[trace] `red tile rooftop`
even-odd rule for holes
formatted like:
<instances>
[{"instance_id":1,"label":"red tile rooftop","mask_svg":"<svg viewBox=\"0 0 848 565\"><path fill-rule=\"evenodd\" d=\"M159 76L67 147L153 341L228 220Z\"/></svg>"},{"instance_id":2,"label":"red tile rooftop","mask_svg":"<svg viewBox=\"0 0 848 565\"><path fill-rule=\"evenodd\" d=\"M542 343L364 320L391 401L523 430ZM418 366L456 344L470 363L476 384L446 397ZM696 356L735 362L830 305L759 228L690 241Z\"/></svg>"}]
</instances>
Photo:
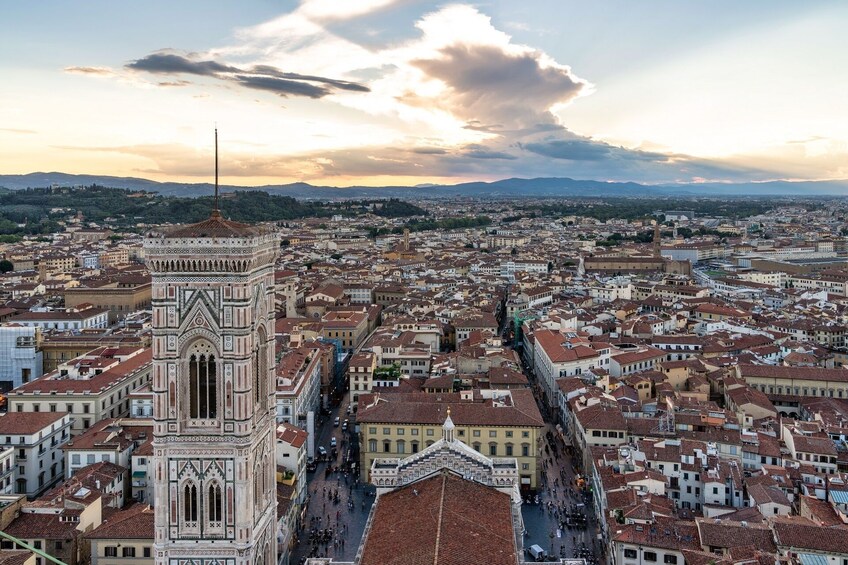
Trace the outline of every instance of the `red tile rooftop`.
<instances>
[{"instance_id":1,"label":"red tile rooftop","mask_svg":"<svg viewBox=\"0 0 848 565\"><path fill-rule=\"evenodd\" d=\"M97 375L88 378L74 379L63 377L56 371L16 388L9 393L10 398L20 394L31 394L36 392L47 394L54 391L58 394L77 394L89 391L95 394L120 382L133 373L152 364L152 349L147 349L142 352Z\"/></svg>"},{"instance_id":2,"label":"red tile rooftop","mask_svg":"<svg viewBox=\"0 0 848 565\"><path fill-rule=\"evenodd\" d=\"M67 415L67 412L8 412L6 413L0 413L0 435L18 434L23 435L35 434L54 423L61 421L62 418Z\"/></svg>"},{"instance_id":3,"label":"red tile rooftop","mask_svg":"<svg viewBox=\"0 0 848 565\"><path fill-rule=\"evenodd\" d=\"M494 489L461 478L448 472L420 481L384 495L377 501L372 524L365 541L360 565L513 565L522 558L517 553L509 496Z\"/></svg>"}]
</instances>

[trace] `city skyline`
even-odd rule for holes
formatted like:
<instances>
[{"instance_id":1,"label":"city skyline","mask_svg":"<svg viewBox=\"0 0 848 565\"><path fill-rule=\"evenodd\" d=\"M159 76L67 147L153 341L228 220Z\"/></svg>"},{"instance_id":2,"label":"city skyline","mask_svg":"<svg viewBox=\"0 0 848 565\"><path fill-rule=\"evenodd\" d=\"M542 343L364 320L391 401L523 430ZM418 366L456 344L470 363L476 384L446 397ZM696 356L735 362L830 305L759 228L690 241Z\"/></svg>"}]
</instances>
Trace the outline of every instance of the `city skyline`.
<instances>
[{"instance_id":1,"label":"city skyline","mask_svg":"<svg viewBox=\"0 0 848 565\"><path fill-rule=\"evenodd\" d=\"M332 186L443 183L513 177L562 176L643 183L839 179L848 178L848 104L844 97L848 79L838 71L848 40L839 31L848 19L848 6L835 2L770 2L691 4L605 2L589 5L548 1L459 3L389 0L346 2L308 0L298 3L250 2L247 6L149 2L132 10L100 1L83 6L54 3L11 6L0 28L16 56L2 59L6 78L0 92L0 146L6 156L0 174L46 171L144 177L162 181L203 182L211 176L213 126L221 128L221 183L244 185L304 181Z\"/></svg>"}]
</instances>

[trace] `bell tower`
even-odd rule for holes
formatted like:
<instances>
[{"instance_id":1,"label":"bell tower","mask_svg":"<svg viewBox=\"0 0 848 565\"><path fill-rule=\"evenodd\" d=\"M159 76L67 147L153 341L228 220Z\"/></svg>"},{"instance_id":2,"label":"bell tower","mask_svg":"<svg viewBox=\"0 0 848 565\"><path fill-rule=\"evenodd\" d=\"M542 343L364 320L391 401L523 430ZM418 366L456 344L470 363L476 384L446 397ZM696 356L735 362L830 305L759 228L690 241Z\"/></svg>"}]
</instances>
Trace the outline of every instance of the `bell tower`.
<instances>
[{"instance_id":1,"label":"bell tower","mask_svg":"<svg viewBox=\"0 0 848 565\"><path fill-rule=\"evenodd\" d=\"M150 232L145 239L146 260L152 275L154 435L153 473L155 509L155 565L272 565L277 561L275 459L274 263L280 247L275 234L266 229L225 220L218 211L216 181L216 206L207 220L195 224Z\"/></svg>"}]
</instances>

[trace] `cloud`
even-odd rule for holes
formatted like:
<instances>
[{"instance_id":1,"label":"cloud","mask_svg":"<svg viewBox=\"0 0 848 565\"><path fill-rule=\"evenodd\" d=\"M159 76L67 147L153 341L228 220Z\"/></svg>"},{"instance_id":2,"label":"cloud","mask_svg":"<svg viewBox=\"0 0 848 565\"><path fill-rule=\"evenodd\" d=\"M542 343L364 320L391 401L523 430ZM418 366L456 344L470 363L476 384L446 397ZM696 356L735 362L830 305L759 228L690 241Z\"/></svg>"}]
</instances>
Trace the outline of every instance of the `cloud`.
<instances>
[{"instance_id":1,"label":"cloud","mask_svg":"<svg viewBox=\"0 0 848 565\"><path fill-rule=\"evenodd\" d=\"M553 106L570 102L585 89L585 82L575 77L568 67L552 64L543 64L541 53L528 50L514 53L497 46L457 44L441 49L437 58L415 60L413 64L425 72L430 78L442 81L447 87L446 95L433 101L452 113L470 123L511 128L529 127L542 123L555 123L555 118L550 110Z\"/></svg>"},{"instance_id":2,"label":"cloud","mask_svg":"<svg viewBox=\"0 0 848 565\"><path fill-rule=\"evenodd\" d=\"M608 157L610 152L608 146L588 142L572 140L553 140L555 141L538 142L534 142L521 145L522 148L537 154L557 159L573 160L577 160L581 161L586 160L601 160Z\"/></svg>"},{"instance_id":3,"label":"cloud","mask_svg":"<svg viewBox=\"0 0 848 565\"><path fill-rule=\"evenodd\" d=\"M204 52L161 50L128 62L119 76L149 87L144 79L160 80L151 84L166 87L198 85L187 94L201 97L211 81L226 85L243 96L233 104L255 105L259 92L304 99L297 104L303 138L322 138L328 141L307 145L322 149L305 151L296 142L275 140L257 148L240 147L226 157L227 176L274 176L288 180L393 176L450 179L555 176L651 182L684 182L696 179L764 180L773 177L766 166L752 167L728 161L720 162L657 150L621 147L570 131L557 109L593 92L594 86L568 66L539 49L518 43L477 8L465 5L447 5L431 10L404 29L393 29L390 38L364 40L362 30L371 28L368 15L398 7L412 0L303 0L295 10L255 26L235 30L233 42ZM176 142L162 145L137 145L93 150L130 154L140 158L140 171L172 176L209 176L209 155ZM116 72L105 67L68 67L67 72L106 76ZM267 105L268 112L282 112L279 104ZM281 114L269 114L269 118L282 121ZM406 17L408 10L396 11Z\"/></svg>"},{"instance_id":4,"label":"cloud","mask_svg":"<svg viewBox=\"0 0 848 565\"><path fill-rule=\"evenodd\" d=\"M35 134L38 133L34 130L29 129L13 128L0 128L0 132L4 132L9 133L25 135Z\"/></svg>"},{"instance_id":5,"label":"cloud","mask_svg":"<svg viewBox=\"0 0 848 565\"><path fill-rule=\"evenodd\" d=\"M365 15L390 6L399 3L399 0L347 0L340 2L336 0L304 0L300 6L297 12L310 19L317 21L327 21L348 19Z\"/></svg>"},{"instance_id":6,"label":"cloud","mask_svg":"<svg viewBox=\"0 0 848 565\"><path fill-rule=\"evenodd\" d=\"M232 82L247 88L266 91L285 97L291 95L312 98L320 98L339 90L362 92L369 92L368 87L358 83L312 75L306 75L283 71L268 64L258 65L245 69L209 59L203 60L172 52L158 52L133 61L124 66L129 70L155 74L204 76ZM159 82L159 86L184 86L191 83L182 80L174 82Z\"/></svg>"},{"instance_id":7,"label":"cloud","mask_svg":"<svg viewBox=\"0 0 848 565\"><path fill-rule=\"evenodd\" d=\"M329 94L330 90L324 87L304 82L282 79L265 75L236 75L235 80L240 84L247 87L271 92L283 96L291 95L304 96L311 98L320 98Z\"/></svg>"},{"instance_id":8,"label":"cloud","mask_svg":"<svg viewBox=\"0 0 848 565\"><path fill-rule=\"evenodd\" d=\"M576 161L598 161L608 159L641 160L657 162L668 162L668 156L661 153L652 152L615 147L605 143L583 138L585 139L550 139L543 141L518 144L521 148L537 154L556 159Z\"/></svg>"},{"instance_id":9,"label":"cloud","mask_svg":"<svg viewBox=\"0 0 848 565\"><path fill-rule=\"evenodd\" d=\"M497 159L514 160L518 158L514 155L504 151L500 151L489 149L483 145L473 144L472 145L466 146L461 153L462 156L474 159Z\"/></svg>"},{"instance_id":10,"label":"cloud","mask_svg":"<svg viewBox=\"0 0 848 565\"><path fill-rule=\"evenodd\" d=\"M305 75L289 72L282 72L275 68L268 65L257 65L252 68L251 72L267 76L302 81L306 81L322 83L343 90L359 92L368 92L371 90L366 86L355 82L333 79L310 75Z\"/></svg>"},{"instance_id":11,"label":"cloud","mask_svg":"<svg viewBox=\"0 0 848 565\"><path fill-rule=\"evenodd\" d=\"M191 74L205 76L215 76L220 73L233 72L239 72L239 69L210 60L202 61L196 61L174 53L160 53L151 54L127 64L126 68L133 70L159 74Z\"/></svg>"},{"instance_id":12,"label":"cloud","mask_svg":"<svg viewBox=\"0 0 848 565\"><path fill-rule=\"evenodd\" d=\"M79 74L91 76L102 76L106 77L111 76L115 76L116 74L114 70L108 67L100 66L70 66L63 68L64 72L72 74Z\"/></svg>"},{"instance_id":13,"label":"cloud","mask_svg":"<svg viewBox=\"0 0 848 565\"><path fill-rule=\"evenodd\" d=\"M182 80L177 80L173 81L164 81L156 82L157 86L166 87L181 87L188 86L192 83L190 81Z\"/></svg>"}]
</instances>

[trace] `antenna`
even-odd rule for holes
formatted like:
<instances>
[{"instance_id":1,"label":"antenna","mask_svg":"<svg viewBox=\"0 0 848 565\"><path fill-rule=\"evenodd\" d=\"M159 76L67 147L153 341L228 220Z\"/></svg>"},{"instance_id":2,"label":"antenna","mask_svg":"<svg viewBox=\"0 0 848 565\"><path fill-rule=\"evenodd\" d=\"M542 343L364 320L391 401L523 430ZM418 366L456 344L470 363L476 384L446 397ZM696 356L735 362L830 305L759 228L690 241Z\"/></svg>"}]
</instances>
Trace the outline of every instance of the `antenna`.
<instances>
[{"instance_id":1,"label":"antenna","mask_svg":"<svg viewBox=\"0 0 848 565\"><path fill-rule=\"evenodd\" d=\"M219 214L219 183L218 174L219 176L218 167L218 131L216 126L215 128L215 184L214 203L214 207L213 214Z\"/></svg>"}]
</instances>

